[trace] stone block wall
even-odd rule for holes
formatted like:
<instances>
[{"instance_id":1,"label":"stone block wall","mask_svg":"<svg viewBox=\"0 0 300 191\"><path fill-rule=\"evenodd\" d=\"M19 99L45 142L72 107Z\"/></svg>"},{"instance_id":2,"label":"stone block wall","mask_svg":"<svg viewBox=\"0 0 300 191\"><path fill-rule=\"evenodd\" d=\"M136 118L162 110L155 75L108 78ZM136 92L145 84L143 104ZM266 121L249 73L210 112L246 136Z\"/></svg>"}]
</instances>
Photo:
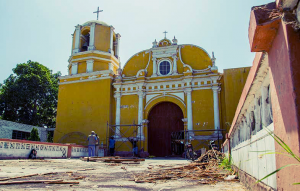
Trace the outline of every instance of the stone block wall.
<instances>
[{"instance_id":1,"label":"stone block wall","mask_svg":"<svg viewBox=\"0 0 300 191\"><path fill-rule=\"evenodd\" d=\"M29 132L29 134L34 127L38 129L40 140L42 142L46 142L47 140L47 135L48 133L46 128L23 124L9 121L5 120L0 120L0 138L11 139L12 139L13 130L15 130L25 132Z\"/></svg>"}]
</instances>

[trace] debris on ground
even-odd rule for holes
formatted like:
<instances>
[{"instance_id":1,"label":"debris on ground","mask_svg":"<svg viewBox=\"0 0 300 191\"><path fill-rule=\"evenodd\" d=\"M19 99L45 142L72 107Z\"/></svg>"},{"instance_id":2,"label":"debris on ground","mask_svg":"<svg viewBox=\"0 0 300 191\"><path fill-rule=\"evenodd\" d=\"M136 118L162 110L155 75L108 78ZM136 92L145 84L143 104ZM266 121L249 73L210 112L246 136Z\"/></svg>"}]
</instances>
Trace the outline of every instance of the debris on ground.
<instances>
[{"instance_id":1,"label":"debris on ground","mask_svg":"<svg viewBox=\"0 0 300 191\"><path fill-rule=\"evenodd\" d=\"M84 171L91 170L95 170L95 168L87 168L85 169L79 169L76 171Z\"/></svg>"},{"instance_id":2,"label":"debris on ground","mask_svg":"<svg viewBox=\"0 0 300 191\"><path fill-rule=\"evenodd\" d=\"M213 159L217 160L221 160L226 156L223 153L216 150L210 150L208 151L204 154L200 156L197 160L194 161L197 162L203 163L207 162L206 163L212 160Z\"/></svg>"},{"instance_id":3,"label":"debris on ground","mask_svg":"<svg viewBox=\"0 0 300 191\"><path fill-rule=\"evenodd\" d=\"M226 177L223 179L228 181L237 179L237 176L235 175L228 175L228 177Z\"/></svg>"},{"instance_id":4,"label":"debris on ground","mask_svg":"<svg viewBox=\"0 0 300 191\"><path fill-rule=\"evenodd\" d=\"M175 180L187 178L189 179L198 180L200 184L214 184L218 182L223 181L231 173L219 168L219 159L223 159L224 154L218 151L209 150L206 154L202 155L199 159L189 164L189 165L180 166L158 165L159 169L153 170L155 169L147 167L150 171L146 173L135 174L133 181L137 183L155 183L159 180Z\"/></svg>"},{"instance_id":5,"label":"debris on ground","mask_svg":"<svg viewBox=\"0 0 300 191\"><path fill-rule=\"evenodd\" d=\"M134 164L139 164L136 162L144 161L146 160L144 159L142 159L134 157L125 157L113 156L110 156L106 157L85 157L80 159L84 161L96 162L100 162L115 163L131 162L135 162Z\"/></svg>"}]
</instances>

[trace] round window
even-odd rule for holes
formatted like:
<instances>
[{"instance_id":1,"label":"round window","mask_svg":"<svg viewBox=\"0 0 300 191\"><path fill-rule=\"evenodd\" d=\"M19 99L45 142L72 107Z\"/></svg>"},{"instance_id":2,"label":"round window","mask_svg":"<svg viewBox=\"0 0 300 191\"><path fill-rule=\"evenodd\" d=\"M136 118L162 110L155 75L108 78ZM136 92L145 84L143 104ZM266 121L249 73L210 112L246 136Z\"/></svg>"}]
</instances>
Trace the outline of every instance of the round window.
<instances>
[{"instance_id":1,"label":"round window","mask_svg":"<svg viewBox=\"0 0 300 191\"><path fill-rule=\"evenodd\" d=\"M162 62L161 62L159 66L159 70L161 75L166 75L170 73L170 69L171 67L169 62L168 61L164 61Z\"/></svg>"}]
</instances>

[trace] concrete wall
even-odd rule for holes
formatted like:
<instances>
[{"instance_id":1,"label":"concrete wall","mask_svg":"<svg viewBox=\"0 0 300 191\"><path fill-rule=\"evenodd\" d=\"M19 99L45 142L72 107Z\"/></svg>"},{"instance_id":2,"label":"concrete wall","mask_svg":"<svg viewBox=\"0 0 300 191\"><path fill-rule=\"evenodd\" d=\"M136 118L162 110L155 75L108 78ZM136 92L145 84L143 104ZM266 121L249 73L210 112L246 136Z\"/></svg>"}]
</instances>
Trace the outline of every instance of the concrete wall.
<instances>
[{"instance_id":1,"label":"concrete wall","mask_svg":"<svg viewBox=\"0 0 300 191\"><path fill-rule=\"evenodd\" d=\"M88 157L88 148L85 146L76 145L72 145L71 156L73 158L84 157Z\"/></svg>"},{"instance_id":2,"label":"concrete wall","mask_svg":"<svg viewBox=\"0 0 300 191\"><path fill-rule=\"evenodd\" d=\"M233 120L231 128L223 149L227 155L231 152L232 163L246 174L251 176L257 179L261 179L270 173L276 170L276 159L274 154L262 155L268 152L275 152L275 140L268 134L267 129L272 132L274 131L273 117L271 105L271 96L268 59L268 55L266 54L257 54L250 72L237 109L236 114ZM275 189L277 188L276 175L273 175L262 181L267 185Z\"/></svg>"},{"instance_id":3,"label":"concrete wall","mask_svg":"<svg viewBox=\"0 0 300 191\"><path fill-rule=\"evenodd\" d=\"M64 144L50 143L31 141L11 139L0 139L0 159L27 159L32 149L35 149L37 152L37 157L40 158L67 158L74 157L72 158L83 157L88 156L88 148L83 146L78 145Z\"/></svg>"},{"instance_id":4,"label":"concrete wall","mask_svg":"<svg viewBox=\"0 0 300 191\"><path fill-rule=\"evenodd\" d=\"M222 111L224 113L225 120L223 123L229 125L224 125L224 127L222 127L228 131L229 131L230 126L234 117L236 109L237 106L242 92L245 84L251 67L245 67L241 68L224 69L223 80L224 78L224 89L225 99L222 103L223 106L224 104L225 112L223 108Z\"/></svg>"},{"instance_id":5,"label":"concrete wall","mask_svg":"<svg viewBox=\"0 0 300 191\"><path fill-rule=\"evenodd\" d=\"M30 133L31 131L34 127L38 129L40 140L42 142L46 142L47 140L47 129L43 127L37 127L35 126L18 123L4 120L0 120L0 138L11 139L12 139L13 130L21 131Z\"/></svg>"}]
</instances>

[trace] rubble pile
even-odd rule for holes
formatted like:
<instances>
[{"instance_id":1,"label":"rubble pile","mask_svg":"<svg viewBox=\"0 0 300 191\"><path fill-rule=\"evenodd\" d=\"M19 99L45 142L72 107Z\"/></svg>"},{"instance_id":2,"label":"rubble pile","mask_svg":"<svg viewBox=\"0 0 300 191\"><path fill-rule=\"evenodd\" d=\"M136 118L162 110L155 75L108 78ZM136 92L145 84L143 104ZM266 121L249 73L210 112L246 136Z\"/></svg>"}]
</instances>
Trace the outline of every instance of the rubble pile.
<instances>
[{"instance_id":1,"label":"rubble pile","mask_svg":"<svg viewBox=\"0 0 300 191\"><path fill-rule=\"evenodd\" d=\"M211 161L212 159L219 160L219 159L221 160L226 156L223 153L216 150L210 150L208 151L197 159L195 162L198 162L203 163Z\"/></svg>"},{"instance_id":2,"label":"rubble pile","mask_svg":"<svg viewBox=\"0 0 300 191\"><path fill-rule=\"evenodd\" d=\"M218 165L218 158L224 157L224 155L216 150L215 153L211 150L199 158L198 160L191 163L189 165L172 167L168 166L159 166L158 169L153 167L147 167L150 171L147 173L135 174L133 180L137 183L155 183L160 180L167 180L190 179L195 180L202 184L214 184L218 182L223 181L230 173L219 168Z\"/></svg>"}]
</instances>

